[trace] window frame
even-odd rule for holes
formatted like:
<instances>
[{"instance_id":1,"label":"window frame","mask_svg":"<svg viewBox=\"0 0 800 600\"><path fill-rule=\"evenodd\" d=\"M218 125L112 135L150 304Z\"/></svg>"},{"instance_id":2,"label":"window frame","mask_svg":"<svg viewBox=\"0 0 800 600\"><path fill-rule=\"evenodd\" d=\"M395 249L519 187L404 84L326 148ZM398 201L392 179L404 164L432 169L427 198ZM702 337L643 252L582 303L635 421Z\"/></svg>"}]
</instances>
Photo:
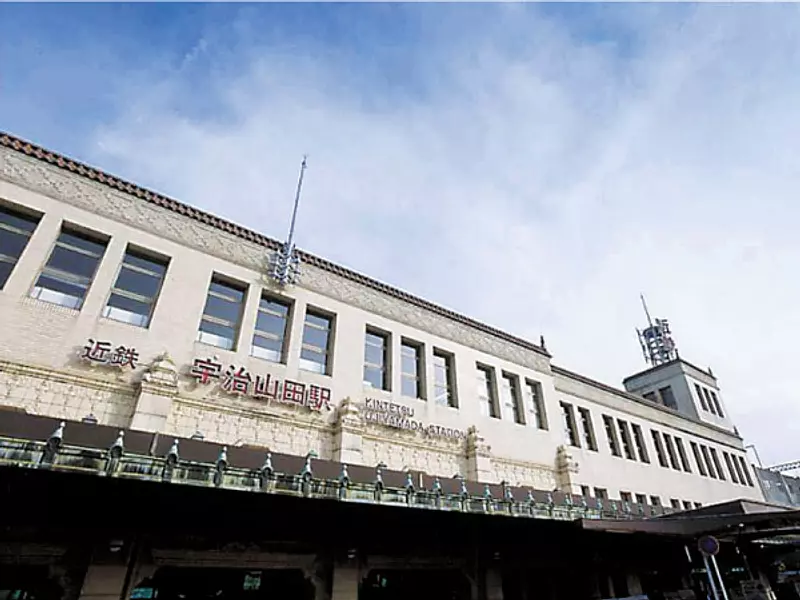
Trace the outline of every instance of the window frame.
<instances>
[{"instance_id":1,"label":"window frame","mask_svg":"<svg viewBox=\"0 0 800 600\"><path fill-rule=\"evenodd\" d=\"M0 292L4 289L6 285L13 275L17 265L28 247L33 236L36 232L44 215L40 212L31 210L24 206L6 202L0 198L0 212L9 215L13 218L33 225L29 232L10 223L4 223L0 216L0 236L4 231L12 235L23 236L25 240L20 249L18 256L14 257L10 255L0 253L0 263L9 264L8 274L5 279L0 279Z\"/></svg>"},{"instance_id":2,"label":"window frame","mask_svg":"<svg viewBox=\"0 0 800 600\"><path fill-rule=\"evenodd\" d=\"M246 283L234 279L218 272L212 272L207 289L205 302L201 314L200 321L198 325L196 342L229 351L236 352L239 344L242 324L249 287ZM228 321L228 319L205 313L209 306L209 299L212 297L232 303L236 302L235 297L229 297L211 288L214 284L240 293L239 309L236 321ZM233 333L230 347L222 346L213 342L214 339L227 339L214 333L203 331L202 326L204 322L231 329Z\"/></svg>"},{"instance_id":3,"label":"window frame","mask_svg":"<svg viewBox=\"0 0 800 600\"><path fill-rule=\"evenodd\" d=\"M434 346L432 350L433 364L433 380L432 385L434 390L433 401L435 405L445 407L454 408L458 409L458 393L456 385L455 364L455 355L452 353ZM445 383L444 387L439 385L436 377L437 359L441 360L444 366L445 376ZM446 402L439 402L437 389L444 389L447 395Z\"/></svg>"},{"instance_id":4,"label":"window frame","mask_svg":"<svg viewBox=\"0 0 800 600\"><path fill-rule=\"evenodd\" d=\"M149 329L151 323L167 277L171 261L171 258L129 243L126 248L119 266L116 277L111 287L101 314L102 318L145 329ZM140 275L145 275L158 278L158 286L152 297L141 294L117 287L125 268ZM114 295L142 304L149 305L149 312L145 315L110 305ZM155 271L149 270L133 263L126 263L126 259L130 256L139 260L149 262L164 269L160 275ZM136 322L115 317L115 310L140 317L142 322Z\"/></svg>"},{"instance_id":5,"label":"window frame","mask_svg":"<svg viewBox=\"0 0 800 600\"><path fill-rule=\"evenodd\" d=\"M392 350L392 338L391 333L380 329L373 326L367 325L365 329L364 340L363 381L363 385L371 389L375 389L390 392L392 388L391 382L392 374L391 364ZM380 347L382 364L378 365L368 362L367 351L369 347L378 348L378 346L370 343L370 338L375 338L380 339L382 343ZM367 377L368 370L379 371L381 379L380 386L376 387Z\"/></svg>"},{"instance_id":6,"label":"window frame","mask_svg":"<svg viewBox=\"0 0 800 600\"><path fill-rule=\"evenodd\" d=\"M311 305L306 305L304 313L298 366L300 370L325 376L331 376L333 371L333 352L336 322L336 314ZM325 347L322 348L310 343L306 339L307 330L326 331ZM324 357L323 363L303 356L304 351ZM327 322L327 328L321 327L312 321L309 321L309 317Z\"/></svg>"},{"instance_id":7,"label":"window frame","mask_svg":"<svg viewBox=\"0 0 800 600\"><path fill-rule=\"evenodd\" d=\"M501 419L499 407L497 384L495 377L495 369L482 363L476 363L476 381L479 387L478 392L478 398L481 416L484 418ZM488 407L488 411L484 412L484 407Z\"/></svg>"},{"instance_id":8,"label":"window frame","mask_svg":"<svg viewBox=\"0 0 800 600\"><path fill-rule=\"evenodd\" d=\"M425 347L422 343L401 336L400 343L400 393L402 397L426 400L425 371L425 357L424 353ZM404 371L404 357L405 359L404 348L410 348L415 350L415 373L413 376L416 388L416 394L413 396L406 395L404 391L404 382L412 377Z\"/></svg>"},{"instance_id":9,"label":"window frame","mask_svg":"<svg viewBox=\"0 0 800 600\"><path fill-rule=\"evenodd\" d=\"M526 423L521 394L519 376L505 371L501 371L500 376L500 385L499 390L503 408L508 406L504 396L507 391L512 413L513 423L520 425L525 425ZM504 412L502 407L500 412Z\"/></svg>"},{"instance_id":10,"label":"window frame","mask_svg":"<svg viewBox=\"0 0 800 600\"><path fill-rule=\"evenodd\" d=\"M264 360L277 364L286 364L289 351L291 330L294 317L295 303L292 299L278 296L262 289L256 308L256 316L253 326L253 331L250 342L250 356L257 359ZM267 339L276 339L275 334L265 330L259 329L258 321L261 314L283 318L283 330L281 334L280 343L277 360L273 360L267 353L269 349L255 343L256 338ZM285 310L285 314L281 315L262 306L265 301L270 305L282 306Z\"/></svg>"}]
</instances>

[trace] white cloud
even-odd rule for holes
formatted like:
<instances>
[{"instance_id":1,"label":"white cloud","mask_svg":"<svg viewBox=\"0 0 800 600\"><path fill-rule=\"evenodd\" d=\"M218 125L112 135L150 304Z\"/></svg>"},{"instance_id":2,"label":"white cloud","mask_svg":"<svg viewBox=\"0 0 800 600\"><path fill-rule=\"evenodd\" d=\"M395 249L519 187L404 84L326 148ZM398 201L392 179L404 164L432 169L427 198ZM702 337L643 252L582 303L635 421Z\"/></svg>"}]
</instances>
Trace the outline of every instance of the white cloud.
<instances>
[{"instance_id":1,"label":"white cloud","mask_svg":"<svg viewBox=\"0 0 800 600\"><path fill-rule=\"evenodd\" d=\"M300 156L308 151L310 167L299 219L299 242L304 248L535 341L543 332L558 364L614 384L643 366L633 328L643 321L638 294L644 290L656 315L670 317L682 356L700 365L712 365L735 422L768 462L800 458L800 402L796 402L795 338L800 337L797 272L800 257L798 191L800 187L800 44L793 28L795 7L718 6L695 9L615 11L608 25L623 29L634 57L611 34L589 45L537 11L505 6L479 12L481 19L436 20L407 52L416 60L413 90L388 72L351 73L339 55L293 49L294 54L253 44L237 50L238 61L215 64L215 36L206 36L190 54L192 63L207 61L214 75L202 84L179 71L131 90L121 117L97 133L95 162L182 199L279 238L285 234ZM201 117L189 112L191 99L208 95L226 110ZM449 43L455 31L463 41Z\"/></svg>"}]
</instances>

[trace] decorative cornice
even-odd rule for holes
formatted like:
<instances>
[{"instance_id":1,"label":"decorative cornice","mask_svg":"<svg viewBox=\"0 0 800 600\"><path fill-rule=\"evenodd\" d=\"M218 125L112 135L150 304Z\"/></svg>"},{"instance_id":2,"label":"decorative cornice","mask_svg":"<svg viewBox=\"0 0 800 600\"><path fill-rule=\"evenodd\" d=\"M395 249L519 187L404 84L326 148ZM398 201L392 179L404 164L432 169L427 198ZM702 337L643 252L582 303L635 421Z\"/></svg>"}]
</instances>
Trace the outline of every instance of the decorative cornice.
<instances>
[{"instance_id":1,"label":"decorative cornice","mask_svg":"<svg viewBox=\"0 0 800 600\"><path fill-rule=\"evenodd\" d=\"M281 247L278 241L42 148L8 134L0 133L0 173L3 179L113 220L127 224L219 258L265 273L268 268L267 250L274 251ZM393 320L424 329L435 335L535 370L549 372L549 353L537 345L308 253L299 251L304 270L302 283L304 287Z\"/></svg>"}]
</instances>

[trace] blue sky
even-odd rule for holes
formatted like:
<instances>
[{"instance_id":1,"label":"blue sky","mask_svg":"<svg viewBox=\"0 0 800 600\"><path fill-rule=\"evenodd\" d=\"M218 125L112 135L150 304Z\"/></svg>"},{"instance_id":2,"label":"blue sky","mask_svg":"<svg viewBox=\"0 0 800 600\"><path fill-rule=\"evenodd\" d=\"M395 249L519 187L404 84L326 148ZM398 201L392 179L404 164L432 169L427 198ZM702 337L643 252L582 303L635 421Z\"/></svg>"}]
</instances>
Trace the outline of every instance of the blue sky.
<instances>
[{"instance_id":1,"label":"blue sky","mask_svg":"<svg viewBox=\"0 0 800 600\"><path fill-rule=\"evenodd\" d=\"M744 435L758 444L765 460L775 462L800 456L800 419L793 338L800 336L800 287L797 283L800 167L800 40L796 33L799 5L339 4L53 4L0 4L0 128L277 237L284 235L300 156L311 155L299 226L300 246L531 340L544 334L558 364L614 384L643 366L633 328L642 322L639 293L646 292L654 314L671 319L682 357L711 367L721 380L723 397Z\"/></svg>"}]
</instances>

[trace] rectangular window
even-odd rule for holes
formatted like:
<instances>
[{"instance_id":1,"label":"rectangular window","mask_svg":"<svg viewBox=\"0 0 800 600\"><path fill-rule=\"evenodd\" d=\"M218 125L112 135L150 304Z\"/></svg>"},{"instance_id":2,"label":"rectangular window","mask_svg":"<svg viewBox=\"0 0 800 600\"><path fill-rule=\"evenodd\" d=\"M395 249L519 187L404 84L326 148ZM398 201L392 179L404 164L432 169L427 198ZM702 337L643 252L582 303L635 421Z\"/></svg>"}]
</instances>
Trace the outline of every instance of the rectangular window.
<instances>
[{"instance_id":1,"label":"rectangular window","mask_svg":"<svg viewBox=\"0 0 800 600\"><path fill-rule=\"evenodd\" d=\"M701 445L700 449L710 477L717 479L717 475L710 457L707 446Z\"/></svg>"},{"instance_id":2,"label":"rectangular window","mask_svg":"<svg viewBox=\"0 0 800 600\"><path fill-rule=\"evenodd\" d=\"M209 288L206 302L198 331L198 341L232 351L235 347L238 335L246 292L246 285L227 281L217 275L213 275Z\"/></svg>"},{"instance_id":3,"label":"rectangular window","mask_svg":"<svg viewBox=\"0 0 800 600\"><path fill-rule=\"evenodd\" d=\"M581 495L584 497L590 497L590 490L589 486L583 485L580 486L581 491Z\"/></svg>"},{"instance_id":4,"label":"rectangular window","mask_svg":"<svg viewBox=\"0 0 800 600\"><path fill-rule=\"evenodd\" d=\"M581 429L585 446L588 450L596 451L598 450L592 421L590 411L585 408L578 408L581 425Z\"/></svg>"},{"instance_id":5,"label":"rectangular window","mask_svg":"<svg viewBox=\"0 0 800 600\"><path fill-rule=\"evenodd\" d=\"M516 376L506 373L501 373L501 388L500 393L506 415L511 415L515 423L520 424L525 424L524 416L520 399L519 386L519 381Z\"/></svg>"},{"instance_id":6,"label":"rectangular window","mask_svg":"<svg viewBox=\"0 0 800 600\"><path fill-rule=\"evenodd\" d=\"M699 473L703 476L708 476L707 470L704 463L697 445L695 442L690 442L691 449L695 459L696 465L697 463Z\"/></svg>"},{"instance_id":7,"label":"rectangular window","mask_svg":"<svg viewBox=\"0 0 800 600\"><path fill-rule=\"evenodd\" d=\"M40 217L23 213L6 206L0 205L0 290L4 287L14 267L25 249L30 238L38 225Z\"/></svg>"},{"instance_id":8,"label":"rectangular window","mask_svg":"<svg viewBox=\"0 0 800 600\"><path fill-rule=\"evenodd\" d=\"M477 364L477 389L480 412L483 417L499 418L495 392L494 369Z\"/></svg>"},{"instance_id":9,"label":"rectangular window","mask_svg":"<svg viewBox=\"0 0 800 600\"><path fill-rule=\"evenodd\" d=\"M691 510L692 508L692 503L689 501L683 501L683 509L686 510Z\"/></svg>"},{"instance_id":10,"label":"rectangular window","mask_svg":"<svg viewBox=\"0 0 800 600\"><path fill-rule=\"evenodd\" d=\"M706 403L709 408L709 411L713 414L717 414L714 406L708 389L704 388L702 388L702 389Z\"/></svg>"},{"instance_id":11,"label":"rectangular window","mask_svg":"<svg viewBox=\"0 0 800 600\"><path fill-rule=\"evenodd\" d=\"M65 225L63 226L46 264L39 276L31 293L33 298L78 310L82 307L84 300L106 248L107 242L96 237Z\"/></svg>"},{"instance_id":12,"label":"rectangular window","mask_svg":"<svg viewBox=\"0 0 800 600\"><path fill-rule=\"evenodd\" d=\"M251 356L279 363L285 361L286 351L286 343L291 303L273 298L263 294L259 302L251 348Z\"/></svg>"},{"instance_id":13,"label":"rectangular window","mask_svg":"<svg viewBox=\"0 0 800 600\"><path fill-rule=\"evenodd\" d=\"M538 429L547 430L548 426L543 399L542 386L538 381L526 380L525 384L526 402L528 410L532 412L535 424Z\"/></svg>"},{"instance_id":14,"label":"rectangular window","mask_svg":"<svg viewBox=\"0 0 800 600\"><path fill-rule=\"evenodd\" d=\"M664 467L668 467L668 465L664 448L660 434L656 430L651 430L651 434L653 439L656 450L657 456L660 466Z\"/></svg>"},{"instance_id":15,"label":"rectangular window","mask_svg":"<svg viewBox=\"0 0 800 600\"><path fill-rule=\"evenodd\" d=\"M364 365L363 380L364 384L382 390L390 390L390 384L389 359L390 337L388 334L367 328L365 336L364 355Z\"/></svg>"},{"instance_id":16,"label":"rectangular window","mask_svg":"<svg viewBox=\"0 0 800 600\"><path fill-rule=\"evenodd\" d=\"M423 360L423 349L422 345L406 340L401 340L401 395L412 398L424 398L424 387L422 384L423 379L422 375L424 367Z\"/></svg>"},{"instance_id":17,"label":"rectangular window","mask_svg":"<svg viewBox=\"0 0 800 600\"><path fill-rule=\"evenodd\" d=\"M690 473L692 472L688 457L685 451L685 447L681 438L675 437L674 439L682 467L684 471Z\"/></svg>"},{"instance_id":18,"label":"rectangular window","mask_svg":"<svg viewBox=\"0 0 800 600\"><path fill-rule=\"evenodd\" d=\"M694 502L694 508L697 509L702 507L702 503L700 502Z\"/></svg>"},{"instance_id":19,"label":"rectangular window","mask_svg":"<svg viewBox=\"0 0 800 600\"><path fill-rule=\"evenodd\" d=\"M625 457L630 460L636 460L636 457L634 453L633 446L628 425L628 423L619 419L617 423L622 443L622 447Z\"/></svg>"},{"instance_id":20,"label":"rectangular window","mask_svg":"<svg viewBox=\"0 0 800 600\"><path fill-rule=\"evenodd\" d=\"M724 474L724 470L722 469L721 465L717 451L713 448L709 448L709 451L719 478L725 482L726 478Z\"/></svg>"},{"instance_id":21,"label":"rectangular window","mask_svg":"<svg viewBox=\"0 0 800 600\"><path fill-rule=\"evenodd\" d=\"M632 502L632 494L629 492L620 491L620 500L629 504L633 503Z\"/></svg>"},{"instance_id":22,"label":"rectangular window","mask_svg":"<svg viewBox=\"0 0 800 600\"><path fill-rule=\"evenodd\" d=\"M706 399L703 394L703 391L699 384L695 383L694 386L698 397L702 406L703 410L708 411L709 409Z\"/></svg>"},{"instance_id":23,"label":"rectangular window","mask_svg":"<svg viewBox=\"0 0 800 600\"><path fill-rule=\"evenodd\" d=\"M301 352L299 365L301 369L321 374L330 375L331 371L331 362L330 357L333 329L333 317L317 311L309 307L306 311L301 348Z\"/></svg>"},{"instance_id":24,"label":"rectangular window","mask_svg":"<svg viewBox=\"0 0 800 600\"><path fill-rule=\"evenodd\" d=\"M602 417L608 444L610 451L613 456L621 456L619 445L619 441L617 437L613 419L607 415L603 415Z\"/></svg>"},{"instance_id":25,"label":"rectangular window","mask_svg":"<svg viewBox=\"0 0 800 600\"><path fill-rule=\"evenodd\" d=\"M666 448L670 463L673 469L680 470L675 449L673 443L672 437L668 434L663 434L664 444Z\"/></svg>"},{"instance_id":26,"label":"rectangular window","mask_svg":"<svg viewBox=\"0 0 800 600\"><path fill-rule=\"evenodd\" d=\"M640 426L636 424L631 424L635 444L638 452L639 460L644 463L649 463L650 461L642 431Z\"/></svg>"},{"instance_id":27,"label":"rectangular window","mask_svg":"<svg viewBox=\"0 0 800 600\"><path fill-rule=\"evenodd\" d=\"M659 388L659 394L664 405L665 406L674 409L678 408L676 400L671 386L667 386L665 387Z\"/></svg>"},{"instance_id":28,"label":"rectangular window","mask_svg":"<svg viewBox=\"0 0 800 600\"><path fill-rule=\"evenodd\" d=\"M573 406L563 402L559 402L562 410L564 434L566 442L570 445L576 447L580 447L580 443L576 426Z\"/></svg>"},{"instance_id":29,"label":"rectangular window","mask_svg":"<svg viewBox=\"0 0 800 600\"><path fill-rule=\"evenodd\" d=\"M737 484L741 482L731 460L731 455L727 452L723 451L723 458L725 462L732 481Z\"/></svg>"},{"instance_id":30,"label":"rectangular window","mask_svg":"<svg viewBox=\"0 0 800 600\"><path fill-rule=\"evenodd\" d=\"M650 495L650 504L653 506L661 506L661 500L659 496Z\"/></svg>"},{"instance_id":31,"label":"rectangular window","mask_svg":"<svg viewBox=\"0 0 800 600\"><path fill-rule=\"evenodd\" d=\"M748 466L745 460L741 456L737 458L740 465L741 465L742 473L745 477L739 479L746 480L748 486L753 487L753 483Z\"/></svg>"},{"instance_id":32,"label":"rectangular window","mask_svg":"<svg viewBox=\"0 0 800 600\"><path fill-rule=\"evenodd\" d=\"M452 354L446 353L434 348L433 353L434 383L434 401L436 405L453 407L457 407L457 400L454 377L454 359Z\"/></svg>"},{"instance_id":33,"label":"rectangular window","mask_svg":"<svg viewBox=\"0 0 800 600\"><path fill-rule=\"evenodd\" d=\"M148 327L164 279L168 264L168 259L156 258L129 246L125 254L121 268L103 313L104 317L144 328Z\"/></svg>"},{"instance_id":34,"label":"rectangular window","mask_svg":"<svg viewBox=\"0 0 800 600\"><path fill-rule=\"evenodd\" d=\"M603 488L599 488L595 487L594 492L595 498L602 500L607 500L608 498L608 494L607 490Z\"/></svg>"},{"instance_id":35,"label":"rectangular window","mask_svg":"<svg viewBox=\"0 0 800 600\"><path fill-rule=\"evenodd\" d=\"M636 494L636 503L641 505L645 505L647 504L647 500L645 495L643 494Z\"/></svg>"},{"instance_id":36,"label":"rectangular window","mask_svg":"<svg viewBox=\"0 0 800 600\"><path fill-rule=\"evenodd\" d=\"M644 398L650 401L657 402L657 400L655 392L650 391L643 394Z\"/></svg>"},{"instance_id":37,"label":"rectangular window","mask_svg":"<svg viewBox=\"0 0 800 600\"><path fill-rule=\"evenodd\" d=\"M671 499L670 502L672 508L675 509L679 509L681 508L680 501L677 499Z\"/></svg>"},{"instance_id":38,"label":"rectangular window","mask_svg":"<svg viewBox=\"0 0 800 600\"><path fill-rule=\"evenodd\" d=\"M722 418L725 417L722 410L716 392L712 390L709 391L711 400L715 408L718 415Z\"/></svg>"}]
</instances>

